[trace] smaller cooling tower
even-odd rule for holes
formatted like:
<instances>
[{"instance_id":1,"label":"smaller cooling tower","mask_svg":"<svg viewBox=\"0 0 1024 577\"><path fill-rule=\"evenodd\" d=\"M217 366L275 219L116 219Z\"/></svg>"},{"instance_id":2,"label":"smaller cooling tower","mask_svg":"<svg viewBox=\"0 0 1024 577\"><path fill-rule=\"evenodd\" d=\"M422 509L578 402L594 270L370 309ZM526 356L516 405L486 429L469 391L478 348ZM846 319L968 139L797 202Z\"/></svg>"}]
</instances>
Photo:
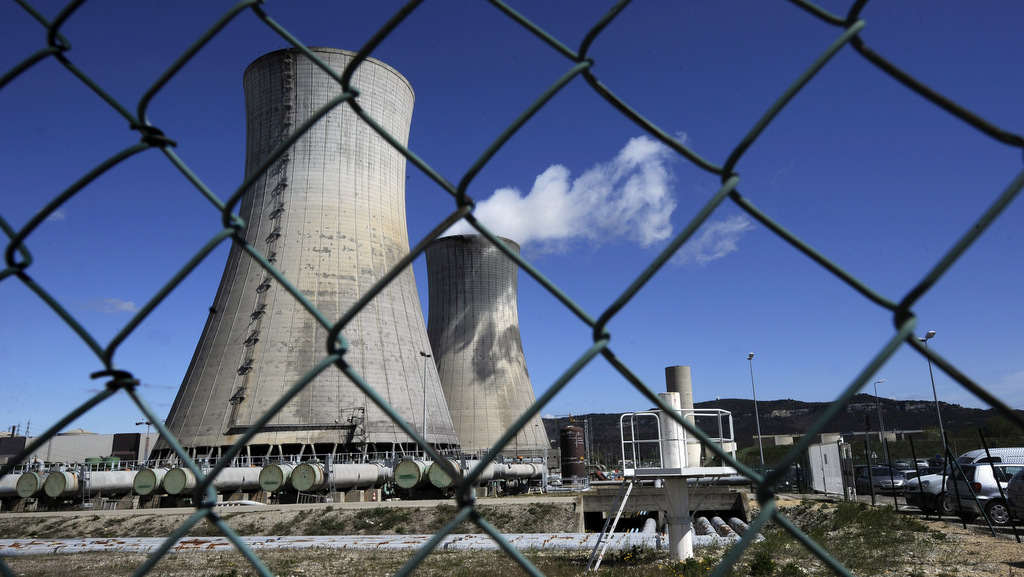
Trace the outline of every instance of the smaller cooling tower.
<instances>
[{"instance_id":1,"label":"smaller cooling tower","mask_svg":"<svg viewBox=\"0 0 1024 577\"><path fill-rule=\"evenodd\" d=\"M519 330L517 303L517 265L481 235L443 237L432 242L426 250L429 293L428 335L441 382L455 429L464 451L477 451L491 448L501 436L536 400L528 375ZM542 449L548 446L545 429L539 416L534 416L505 448L505 452ZM519 244L503 238L505 243L518 252Z\"/></svg>"}]
</instances>

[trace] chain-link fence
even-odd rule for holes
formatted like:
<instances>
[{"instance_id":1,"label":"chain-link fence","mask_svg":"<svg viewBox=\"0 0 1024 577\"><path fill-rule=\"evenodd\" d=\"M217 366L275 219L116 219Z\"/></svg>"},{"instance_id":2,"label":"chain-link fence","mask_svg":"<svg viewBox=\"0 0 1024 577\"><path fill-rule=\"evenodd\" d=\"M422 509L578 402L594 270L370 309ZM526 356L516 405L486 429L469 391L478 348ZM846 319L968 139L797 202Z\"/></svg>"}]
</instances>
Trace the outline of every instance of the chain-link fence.
<instances>
[{"instance_id":1,"label":"chain-link fence","mask_svg":"<svg viewBox=\"0 0 1024 577\"><path fill-rule=\"evenodd\" d=\"M454 185L413 151L401 145L359 106L358 87L349 85L351 74L417 8L421 2L411 1L371 38L348 69L330 72L346 92L334 104L349 107L408 159L409 163L450 194L450 212L388 275L339 320L327 318L306 300L304 305L314 319L329 330L328 355L269 410L205 477L146 402L130 367L118 368L111 360L145 318L219 245L230 242L244 244L244 222L234 213L246 188L276 159L271 158L223 201L204 185L174 151L174 134L165 134L147 120L147 110L154 97L208 43L238 17L257 18L286 43L305 51L303 42L278 24L258 0L239 1L177 59L132 109L116 99L75 64L73 49L60 32L85 0L70 3L54 20L48 21L25 0L15 0L39 22L42 40L37 52L0 76L0 90L19 82L33 67L56 60L75 81L83 83L141 135L141 140L95 167L56 197L17 230L4 219L0 205L0 224L7 239L0 283L22 283L69 325L107 369L90 376L106 380L105 388L48 429L0 471L1 476L76 419L116 395L127 395L200 480L200 492L206 496L194 513L136 572L144 575L190 529L204 519L216 525L264 576L271 574L255 553L232 531L213 507L216 497L210 479L236 455L252 435L326 367L337 366L437 461L444 461L358 373L345 363L345 324L400 272L424 252L428 244L461 218L469 221L592 330L593 342L538 399L480 462L486 463L589 363L605 361L639 392L662 410L668 409L649 385L609 349L610 332L606 327L712 215L730 203L756 220L773 234L871 302L890 312L897 330L778 465L766 478L723 453L719 458L756 481L760 512L750 525L754 535L770 520L776 521L837 572L847 571L776 509L771 488L862 387L902 347L908 347L930 359L933 365L1021 428L1024 422L1018 413L916 337L915 306L1016 197L1024 184L1024 170L1013 178L1002 193L905 295L895 301L854 277L741 195L737 165L774 119L840 50L853 51L886 75L910 89L919 97L921 106L936 106L980 133L1011 147L1024 148L1023 137L990 123L925 85L873 50L860 35L867 25L859 16L866 2L856 2L846 16L833 14L810 2L791 2L835 31L835 41L774 101L719 165L655 125L598 79L588 50L609 24L631 7L622 1L596 22L578 48L571 48L502 2L492 2L506 17L547 44L555 55L570 61L561 77L516 118ZM467 184L511 138L572 81L579 78L614 109L695 166L720 179L721 186L691 220L616 300L595 315L584 309L531 262L505 246L473 217L473 201L467 194ZM33 278L32 240L40 224L103 174L147 149L158 149L222 215L223 228L145 304L107 345L101 344L48 289ZM492 537L530 574L540 574L475 508L472 480L480 471L475 469L456 490L457 513L432 540L408 560L400 575L409 574L461 521L471 521ZM244 247L257 263L301 301L302 293L252 246ZM752 541L747 539L729 551L714 574L725 574ZM707 443L707 435L684 420L680 423ZM293 144L303 132L297 128L288 141ZM3 574L14 574L0 559Z\"/></svg>"}]
</instances>

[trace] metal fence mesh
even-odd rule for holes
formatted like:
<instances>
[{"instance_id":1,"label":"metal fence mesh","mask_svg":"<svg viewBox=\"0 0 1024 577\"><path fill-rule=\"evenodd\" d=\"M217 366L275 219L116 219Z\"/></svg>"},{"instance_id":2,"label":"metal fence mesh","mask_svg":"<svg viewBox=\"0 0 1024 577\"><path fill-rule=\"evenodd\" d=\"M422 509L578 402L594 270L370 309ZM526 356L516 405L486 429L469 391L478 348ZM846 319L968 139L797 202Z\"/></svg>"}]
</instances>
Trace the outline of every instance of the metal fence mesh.
<instances>
[{"instance_id":1,"label":"metal fence mesh","mask_svg":"<svg viewBox=\"0 0 1024 577\"><path fill-rule=\"evenodd\" d=\"M897 330L793 448L775 470L779 477L899 348L906 346L931 359L936 367L1019 426L1024 424L1018 413L916 338L914 306L1014 199L1024 185L1024 171L1018 174L982 215L907 294L893 300L858 280L742 196L736 167L769 124L840 50L853 50L876 68L918 94L922 104L938 107L986 136L1015 148L1024 148L1023 137L993 125L915 79L872 50L858 34L867 26L859 16L865 2L857 2L846 16L835 15L810 2L791 2L835 30L835 42L777 98L721 164L711 162L646 119L595 76L588 49L604 28L631 4L622 1L594 24L578 49L570 48L499 0L490 2L508 17L550 46L553 56L570 59L563 75L530 105L483 153L457 184L452 184L411 150L400 145L360 108L355 88L349 85L351 73L421 2L412 1L400 10L361 50L349 69L331 72L346 91L336 104L350 107L414 165L450 195L451 213L413 247L409 255L340 319L325 318L255 247L245 245L242 220L233 214L245 189L288 148L284 146L224 201L203 185L174 151L174 134L165 134L146 119L147 105L199 50L235 18L254 15L289 44L303 50L305 45L274 21L258 0L239 1L181 55L133 107L120 103L74 64L74 52L61 34L61 26L85 1L72 2L54 21L48 21L25 0L15 1L41 23L39 51L0 76L0 90L19 80L25 72L45 61L54 60L101 98L141 135L140 141L103 162L58 195L18 230L5 221L0 205L0 227L6 237L5 260L0 282L22 283L71 327L106 368L90 377L107 381L105 388L43 433L18 457L0 469L0 477L70 423L114 395L127 395L200 479L205 498L193 514L136 572L144 575L190 527L205 519L216 525L248 559L261 575L271 574L255 553L224 523L213 507L217 497L210 483L213 475L229 463L251 436L323 369L336 365L437 461L443 461L374 389L374 383L366 381L344 362L347 342L342 335L348 321L400 272L424 252L426 246L460 218L467 219L592 330L593 343L547 390L480 463L484 464L589 363L606 361L657 407L668 409L648 385L611 351L607 326L713 213L729 202L750 215L786 243L891 315ZM531 262L503 246L497 237L473 218L473 200L465 194L470 181L520 128L575 78L581 77L606 103L699 168L720 178L721 186L699 212L613 303L595 314L582 308ZM330 331L329 354L290 390L205 477L190 459L140 393L130 367L116 367L111 359L142 321L221 243L235 242L300 301L314 319ZM192 259L163 286L106 345L99 343L49 291L32 278L32 240L38 225L105 172L141 152L158 148L222 216L223 226ZM411 574L437 543L463 521L470 520L495 539L530 574L540 574L521 553L509 545L475 508L471 479L465 479L457 491L457 513L432 541L410 558L399 574ZM849 573L775 508L772 494L775 472L766 478L721 452L722 461L755 480L761 513L750 523L753 535L773 518L838 573ZM723 559L714 574L725 575L751 542L746 539ZM679 423L707 442L706 435L684 420ZM286 144L294 143L306 127L299 127ZM0 573L14 575L1 558Z\"/></svg>"}]
</instances>

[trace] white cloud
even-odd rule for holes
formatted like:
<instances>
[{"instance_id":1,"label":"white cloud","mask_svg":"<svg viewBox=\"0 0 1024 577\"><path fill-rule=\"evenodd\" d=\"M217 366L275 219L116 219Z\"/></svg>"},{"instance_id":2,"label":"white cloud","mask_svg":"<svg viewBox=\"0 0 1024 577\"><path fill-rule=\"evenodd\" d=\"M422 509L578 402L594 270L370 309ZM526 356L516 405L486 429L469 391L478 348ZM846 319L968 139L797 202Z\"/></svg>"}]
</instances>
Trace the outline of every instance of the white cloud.
<instances>
[{"instance_id":1,"label":"white cloud","mask_svg":"<svg viewBox=\"0 0 1024 577\"><path fill-rule=\"evenodd\" d=\"M45 220L52 222L57 222L64 221L67 217L66 213L62 210L58 209L51 213Z\"/></svg>"},{"instance_id":2,"label":"white cloud","mask_svg":"<svg viewBox=\"0 0 1024 577\"><path fill-rule=\"evenodd\" d=\"M624 237L645 247L668 238L672 232L670 217L676 206L671 187L673 175L667 164L675 156L668 147L646 136L640 136L629 141L611 162L596 165L571 181L569 168L554 164L537 177L530 192L524 196L515 188L499 189L489 198L477 204L474 214L486 226L497 234L512 239L523 245L531 243L543 250L559 250L570 240L585 239L597 244ZM445 234L472 234L476 231L463 221L450 228Z\"/></svg>"},{"instance_id":3,"label":"white cloud","mask_svg":"<svg viewBox=\"0 0 1024 577\"><path fill-rule=\"evenodd\" d=\"M679 250L672 260L682 264L695 262L701 266L738 250L738 242L743 233L753 229L753 224L750 219L742 215L736 215L723 220L706 222Z\"/></svg>"},{"instance_id":4,"label":"white cloud","mask_svg":"<svg viewBox=\"0 0 1024 577\"><path fill-rule=\"evenodd\" d=\"M90 301L86 306L91 310L97 311L109 314L115 314L123 312L136 312L140 309L134 302L121 300L116 298L108 298Z\"/></svg>"}]
</instances>

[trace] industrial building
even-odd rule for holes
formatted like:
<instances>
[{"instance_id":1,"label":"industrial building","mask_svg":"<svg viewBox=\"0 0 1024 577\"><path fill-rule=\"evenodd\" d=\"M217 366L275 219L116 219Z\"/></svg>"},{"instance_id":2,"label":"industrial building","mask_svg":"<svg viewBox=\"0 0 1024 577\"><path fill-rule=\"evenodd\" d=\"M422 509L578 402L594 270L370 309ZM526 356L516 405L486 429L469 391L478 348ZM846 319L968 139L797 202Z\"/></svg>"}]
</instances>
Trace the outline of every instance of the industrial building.
<instances>
[{"instance_id":1,"label":"industrial building","mask_svg":"<svg viewBox=\"0 0 1024 577\"><path fill-rule=\"evenodd\" d=\"M343 91L338 82L296 48L267 54L251 64L244 73L247 126L245 174L250 176L270 163L243 195L239 213L246 223L245 240L288 279L329 323L334 323L409 252L405 207L405 158L342 102L328 111L280 156L273 156L281 144ZM232 249L208 320L166 424L194 458L217 458L328 355L328 329L297 298L236 243ZM343 359L415 429L440 450L458 448L458 442L434 363L423 362L430 349L412 268L404 270L346 324L341 334L348 342ZM414 441L335 365L320 372L246 444L246 457L350 453L399 453L417 450ZM351 81L360 90L359 105L399 142L407 141L414 99L411 85L393 68L369 58L357 67ZM341 72L356 54L326 47L311 49L328 67ZM165 443L158 448L161 458L172 455Z\"/></svg>"},{"instance_id":2,"label":"industrial building","mask_svg":"<svg viewBox=\"0 0 1024 577\"><path fill-rule=\"evenodd\" d=\"M519 330L517 291L518 265L482 235L440 237L429 245L426 252L429 287L429 304L428 335L451 416L464 451L489 450L536 401L528 373ZM540 415L536 413L504 447L510 453L538 452L550 446ZM502 239L506 246L518 254L520 246L512 240Z\"/></svg>"}]
</instances>

